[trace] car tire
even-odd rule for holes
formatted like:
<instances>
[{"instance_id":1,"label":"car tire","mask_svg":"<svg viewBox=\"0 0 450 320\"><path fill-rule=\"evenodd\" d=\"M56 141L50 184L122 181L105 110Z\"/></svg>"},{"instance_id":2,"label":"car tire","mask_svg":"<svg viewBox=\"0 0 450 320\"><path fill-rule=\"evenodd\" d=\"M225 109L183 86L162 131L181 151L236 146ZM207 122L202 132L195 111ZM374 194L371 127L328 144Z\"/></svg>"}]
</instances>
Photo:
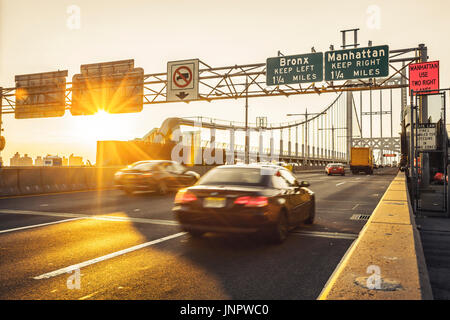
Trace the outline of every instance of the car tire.
<instances>
[{"instance_id":1,"label":"car tire","mask_svg":"<svg viewBox=\"0 0 450 320\"><path fill-rule=\"evenodd\" d=\"M280 216L272 232L272 236L271 238L272 242L276 244L280 244L284 242L286 239L288 235L289 229L289 225L287 215L285 211L284 210L280 212Z\"/></svg>"},{"instance_id":2,"label":"car tire","mask_svg":"<svg viewBox=\"0 0 450 320\"><path fill-rule=\"evenodd\" d=\"M203 236L205 232L204 231L196 230L187 230L187 231L191 237L195 238L199 238Z\"/></svg>"},{"instance_id":3,"label":"car tire","mask_svg":"<svg viewBox=\"0 0 450 320\"><path fill-rule=\"evenodd\" d=\"M305 221L304 223L310 225L314 223L315 217L315 204L314 200L311 201L313 201L310 211L309 216Z\"/></svg>"},{"instance_id":4,"label":"car tire","mask_svg":"<svg viewBox=\"0 0 450 320\"><path fill-rule=\"evenodd\" d=\"M169 190L167 186L166 182L163 181L163 180L158 182L157 193L160 195L166 195L169 191Z\"/></svg>"}]
</instances>

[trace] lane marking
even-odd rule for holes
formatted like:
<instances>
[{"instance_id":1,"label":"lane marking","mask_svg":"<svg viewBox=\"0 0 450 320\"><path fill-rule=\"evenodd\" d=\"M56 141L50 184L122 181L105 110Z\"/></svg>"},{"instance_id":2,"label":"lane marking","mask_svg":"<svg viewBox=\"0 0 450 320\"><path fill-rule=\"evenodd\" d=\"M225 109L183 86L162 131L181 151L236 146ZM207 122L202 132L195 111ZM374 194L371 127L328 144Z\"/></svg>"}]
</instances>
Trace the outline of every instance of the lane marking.
<instances>
[{"instance_id":1,"label":"lane marking","mask_svg":"<svg viewBox=\"0 0 450 320\"><path fill-rule=\"evenodd\" d=\"M336 186L338 186L342 185L346 183L346 182L347 181L336 184Z\"/></svg>"},{"instance_id":2,"label":"lane marking","mask_svg":"<svg viewBox=\"0 0 450 320\"><path fill-rule=\"evenodd\" d=\"M83 218L70 218L72 219L68 219L57 221L46 223L21 227L10 229L4 230L0 230L0 234L17 231L28 229L41 227L51 225L68 222L78 220L85 219Z\"/></svg>"},{"instance_id":3,"label":"lane marking","mask_svg":"<svg viewBox=\"0 0 450 320\"><path fill-rule=\"evenodd\" d=\"M356 204L352 209L353 210L355 210L359 205L360 204Z\"/></svg>"},{"instance_id":4,"label":"lane marking","mask_svg":"<svg viewBox=\"0 0 450 320\"><path fill-rule=\"evenodd\" d=\"M100 290L98 291L96 291L88 295L82 297L77 300L84 300L88 299L92 297L102 291Z\"/></svg>"},{"instance_id":5,"label":"lane marking","mask_svg":"<svg viewBox=\"0 0 450 320\"><path fill-rule=\"evenodd\" d=\"M340 239L353 240L357 239L359 235L357 234L344 233L330 232L309 231L294 231L291 233L298 235L314 237L320 237L327 238Z\"/></svg>"},{"instance_id":6,"label":"lane marking","mask_svg":"<svg viewBox=\"0 0 450 320\"><path fill-rule=\"evenodd\" d=\"M79 193L91 193L95 192L112 191L117 190L117 188L111 187L104 187L106 188L98 189L81 190L75 191L56 192L50 193L34 194L24 195L10 196L6 196L0 197L0 200L9 199L25 198L34 197L62 195L72 194Z\"/></svg>"},{"instance_id":7,"label":"lane marking","mask_svg":"<svg viewBox=\"0 0 450 320\"><path fill-rule=\"evenodd\" d=\"M46 279L58 276L62 274L68 273L72 271L86 267L90 265L110 259L150 246L182 236L186 234L186 232L182 232L174 234L158 239L154 240L138 245L112 253L80 263L63 268L47 273L32 278L36 280Z\"/></svg>"},{"instance_id":8,"label":"lane marking","mask_svg":"<svg viewBox=\"0 0 450 320\"><path fill-rule=\"evenodd\" d=\"M6 209L0 209L0 214L11 214L34 215L49 216L54 217L77 218L89 219L106 221L127 222L132 222L152 224L163 225L175 226L179 225L177 221L170 220L142 218L122 217L117 216L97 215L78 214L72 213L49 212L37 211L14 210Z\"/></svg>"}]
</instances>

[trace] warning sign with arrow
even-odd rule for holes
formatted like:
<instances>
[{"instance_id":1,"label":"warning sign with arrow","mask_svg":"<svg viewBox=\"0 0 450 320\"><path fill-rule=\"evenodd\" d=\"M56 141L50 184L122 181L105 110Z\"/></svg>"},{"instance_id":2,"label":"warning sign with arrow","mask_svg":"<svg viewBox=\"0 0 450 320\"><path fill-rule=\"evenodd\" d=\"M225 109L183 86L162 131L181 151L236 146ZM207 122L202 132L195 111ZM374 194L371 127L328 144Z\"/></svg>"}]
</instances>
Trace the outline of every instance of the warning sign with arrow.
<instances>
[{"instance_id":1,"label":"warning sign with arrow","mask_svg":"<svg viewBox=\"0 0 450 320\"><path fill-rule=\"evenodd\" d=\"M191 60L187 60L168 62L167 73L167 94L166 101L185 101L196 100L198 99L199 75L199 59L193 59Z\"/></svg>"}]
</instances>

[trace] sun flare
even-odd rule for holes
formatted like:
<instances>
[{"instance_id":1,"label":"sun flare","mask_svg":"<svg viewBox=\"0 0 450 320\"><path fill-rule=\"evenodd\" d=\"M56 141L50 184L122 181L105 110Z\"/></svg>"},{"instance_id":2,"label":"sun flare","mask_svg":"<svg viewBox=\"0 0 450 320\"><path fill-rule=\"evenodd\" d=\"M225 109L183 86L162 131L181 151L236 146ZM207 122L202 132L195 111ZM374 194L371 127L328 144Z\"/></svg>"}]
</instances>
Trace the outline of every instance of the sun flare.
<instances>
[{"instance_id":1,"label":"sun flare","mask_svg":"<svg viewBox=\"0 0 450 320\"><path fill-rule=\"evenodd\" d=\"M119 114L111 114L103 110L99 110L96 114L88 116L82 116L76 119L75 131L81 140L89 142L103 140L116 140L133 139L135 138L132 133L132 122L129 115Z\"/></svg>"}]
</instances>

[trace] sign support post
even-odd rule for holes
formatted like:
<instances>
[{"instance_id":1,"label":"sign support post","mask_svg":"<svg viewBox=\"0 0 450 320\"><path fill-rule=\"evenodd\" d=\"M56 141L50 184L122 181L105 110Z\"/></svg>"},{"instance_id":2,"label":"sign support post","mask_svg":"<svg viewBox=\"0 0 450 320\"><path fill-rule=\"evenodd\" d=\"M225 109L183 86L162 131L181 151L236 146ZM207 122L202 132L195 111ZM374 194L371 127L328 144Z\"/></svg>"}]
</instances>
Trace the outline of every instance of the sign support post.
<instances>
[{"instance_id":1,"label":"sign support post","mask_svg":"<svg viewBox=\"0 0 450 320\"><path fill-rule=\"evenodd\" d=\"M248 122L248 79L246 76L246 89L245 108L245 164L249 164L249 141Z\"/></svg>"},{"instance_id":2,"label":"sign support post","mask_svg":"<svg viewBox=\"0 0 450 320\"><path fill-rule=\"evenodd\" d=\"M0 87L0 153L1 155L1 151L4 149L5 145L5 139L2 134L3 130L2 125L2 112L3 94L3 89L4 88ZM3 166L2 161L0 161L0 168Z\"/></svg>"},{"instance_id":3,"label":"sign support post","mask_svg":"<svg viewBox=\"0 0 450 320\"><path fill-rule=\"evenodd\" d=\"M422 172L423 178L424 186L428 186L430 178L429 153L422 153L421 159L422 163L423 173ZM421 107L419 111L421 120L419 121L423 123L428 123L428 98L426 95L420 97ZM421 62L428 62L427 47L423 44L419 44L420 52L420 56Z\"/></svg>"}]
</instances>

